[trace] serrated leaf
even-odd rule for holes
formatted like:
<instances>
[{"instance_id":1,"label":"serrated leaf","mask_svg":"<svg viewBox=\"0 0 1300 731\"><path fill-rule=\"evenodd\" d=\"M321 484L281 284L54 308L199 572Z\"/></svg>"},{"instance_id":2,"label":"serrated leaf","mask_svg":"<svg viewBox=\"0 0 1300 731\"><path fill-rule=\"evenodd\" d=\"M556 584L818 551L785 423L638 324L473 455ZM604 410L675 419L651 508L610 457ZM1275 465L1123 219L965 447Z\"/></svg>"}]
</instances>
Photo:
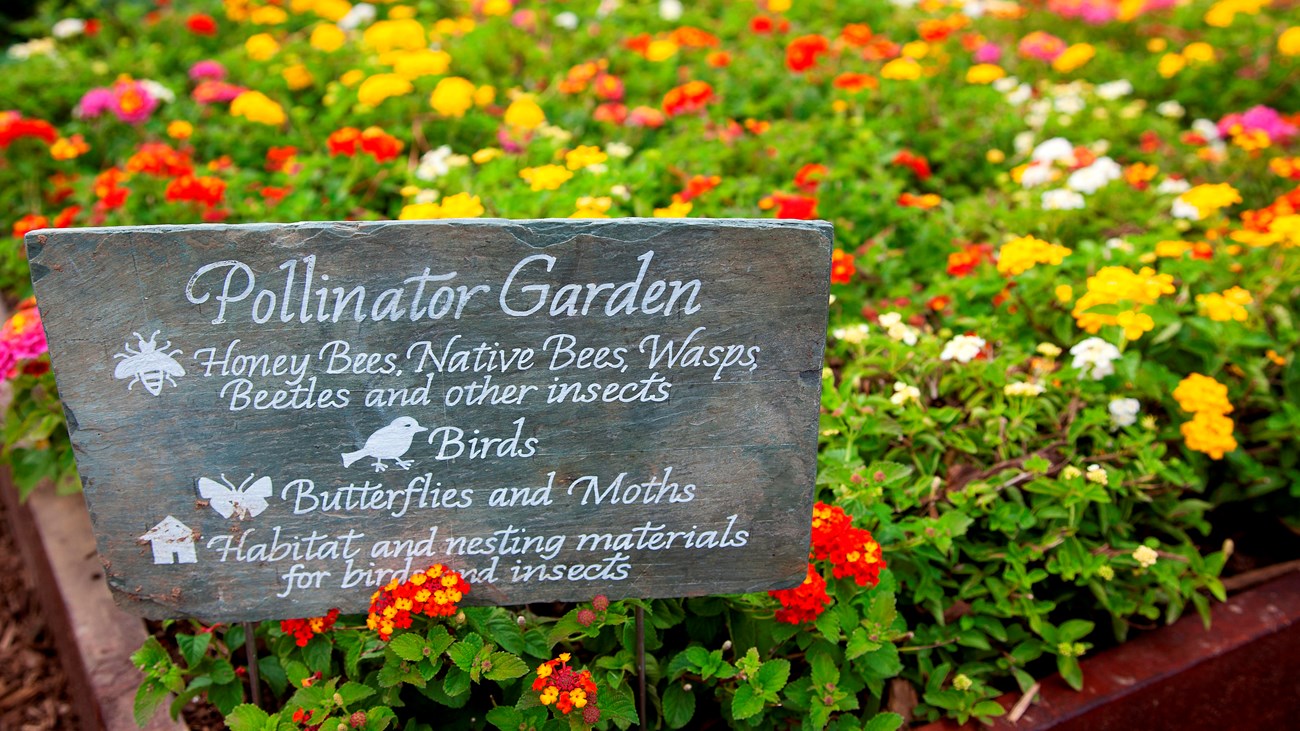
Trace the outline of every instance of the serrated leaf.
<instances>
[{"instance_id":1,"label":"serrated leaf","mask_svg":"<svg viewBox=\"0 0 1300 731\"><path fill-rule=\"evenodd\" d=\"M339 688L337 692L343 700L344 706L349 706L359 701L374 695L376 691L369 686L360 683L349 681Z\"/></svg>"},{"instance_id":2,"label":"serrated leaf","mask_svg":"<svg viewBox=\"0 0 1300 731\"><path fill-rule=\"evenodd\" d=\"M447 649L447 654L457 668L468 673L472 667L476 656L482 649L484 645L483 639L477 633L470 633L462 640L453 644Z\"/></svg>"},{"instance_id":3,"label":"serrated leaf","mask_svg":"<svg viewBox=\"0 0 1300 731\"><path fill-rule=\"evenodd\" d=\"M182 656L186 663L187 667L192 668L202 660L211 642L212 637L211 633L201 633L196 635L177 634L176 639Z\"/></svg>"},{"instance_id":4,"label":"serrated leaf","mask_svg":"<svg viewBox=\"0 0 1300 731\"><path fill-rule=\"evenodd\" d=\"M775 701L774 695L785 687L789 677L791 666L788 660L778 658L764 663L759 670L754 680L768 699Z\"/></svg>"},{"instance_id":5,"label":"serrated leaf","mask_svg":"<svg viewBox=\"0 0 1300 731\"><path fill-rule=\"evenodd\" d=\"M332 643L324 637L314 636L303 649L303 658L311 672L319 672L325 675L329 670L330 658L333 647Z\"/></svg>"},{"instance_id":6,"label":"serrated leaf","mask_svg":"<svg viewBox=\"0 0 1300 731\"><path fill-rule=\"evenodd\" d=\"M388 646L403 660L414 662L425 658L424 651L427 645L424 639L413 633L404 633L392 638Z\"/></svg>"},{"instance_id":7,"label":"serrated leaf","mask_svg":"<svg viewBox=\"0 0 1300 731\"><path fill-rule=\"evenodd\" d=\"M260 672L260 676L271 688L276 695L282 695L288 687L287 677L278 657L274 656L266 656L258 659L258 665Z\"/></svg>"},{"instance_id":8,"label":"serrated leaf","mask_svg":"<svg viewBox=\"0 0 1300 731\"><path fill-rule=\"evenodd\" d=\"M871 718L863 728L863 731L895 731L901 727L904 721L901 715L894 713L881 713Z\"/></svg>"},{"instance_id":9,"label":"serrated leaf","mask_svg":"<svg viewBox=\"0 0 1300 731\"><path fill-rule=\"evenodd\" d=\"M457 667L449 668L443 684L443 690L448 696L455 697L467 692L469 689L471 680L469 674Z\"/></svg>"},{"instance_id":10,"label":"serrated leaf","mask_svg":"<svg viewBox=\"0 0 1300 731\"><path fill-rule=\"evenodd\" d=\"M485 713L485 719L494 726L502 731L516 731L521 728L526 728L523 713L517 708L510 706L497 706Z\"/></svg>"},{"instance_id":11,"label":"serrated leaf","mask_svg":"<svg viewBox=\"0 0 1300 731\"><path fill-rule=\"evenodd\" d=\"M520 658L509 652L500 651L492 653L489 658L492 667L483 675L488 679L496 681L508 680L520 677L529 672L529 666Z\"/></svg>"},{"instance_id":12,"label":"serrated leaf","mask_svg":"<svg viewBox=\"0 0 1300 731\"><path fill-rule=\"evenodd\" d=\"M870 640L870 633L863 626L855 629L849 638L846 644L845 655L846 659L851 660L858 658L864 654L875 650L881 647L881 643Z\"/></svg>"},{"instance_id":13,"label":"serrated leaf","mask_svg":"<svg viewBox=\"0 0 1300 731\"><path fill-rule=\"evenodd\" d=\"M133 706L133 713L134 719L139 727L144 727L149 721L160 706L165 702L169 695L169 691L159 681L152 679L146 679L139 687L135 696Z\"/></svg>"},{"instance_id":14,"label":"serrated leaf","mask_svg":"<svg viewBox=\"0 0 1300 731\"><path fill-rule=\"evenodd\" d=\"M429 632L426 641L432 656L440 655L444 652L455 642L455 638L449 633L445 626L441 625L434 625Z\"/></svg>"},{"instance_id":15,"label":"serrated leaf","mask_svg":"<svg viewBox=\"0 0 1300 731\"><path fill-rule=\"evenodd\" d=\"M153 666L165 661L170 664L170 656L155 637L149 636L139 650L132 654L130 658L133 664L142 671L149 672Z\"/></svg>"},{"instance_id":16,"label":"serrated leaf","mask_svg":"<svg viewBox=\"0 0 1300 731\"><path fill-rule=\"evenodd\" d=\"M680 683L670 683L662 696L662 704L665 723L672 729L682 728L692 721L696 707L696 699L693 692L685 690Z\"/></svg>"},{"instance_id":17,"label":"serrated leaf","mask_svg":"<svg viewBox=\"0 0 1300 731\"><path fill-rule=\"evenodd\" d=\"M220 685L233 682L236 678L236 674L233 666L227 659L220 658L213 661L212 668L208 673L215 685Z\"/></svg>"},{"instance_id":18,"label":"serrated leaf","mask_svg":"<svg viewBox=\"0 0 1300 731\"><path fill-rule=\"evenodd\" d=\"M262 731L270 717L266 712L256 706L249 704L242 704L234 708L226 716L225 721L232 731Z\"/></svg>"},{"instance_id":19,"label":"serrated leaf","mask_svg":"<svg viewBox=\"0 0 1300 731\"><path fill-rule=\"evenodd\" d=\"M744 684L738 687L732 701L731 709L733 716L736 720L742 720L754 716L762 711L765 704L763 696L751 685Z\"/></svg>"}]
</instances>

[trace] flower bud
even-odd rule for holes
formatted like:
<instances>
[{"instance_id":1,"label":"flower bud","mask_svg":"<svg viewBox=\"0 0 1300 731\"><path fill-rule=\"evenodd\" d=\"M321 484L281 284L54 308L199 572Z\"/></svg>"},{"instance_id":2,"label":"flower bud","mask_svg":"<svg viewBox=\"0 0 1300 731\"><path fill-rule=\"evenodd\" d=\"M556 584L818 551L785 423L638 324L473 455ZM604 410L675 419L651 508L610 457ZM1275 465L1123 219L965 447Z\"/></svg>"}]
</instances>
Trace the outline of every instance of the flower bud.
<instances>
[{"instance_id":1,"label":"flower bud","mask_svg":"<svg viewBox=\"0 0 1300 731\"><path fill-rule=\"evenodd\" d=\"M591 604L596 611L604 611L608 609L610 604L609 600L605 595L601 594L594 597Z\"/></svg>"},{"instance_id":2,"label":"flower bud","mask_svg":"<svg viewBox=\"0 0 1300 731\"><path fill-rule=\"evenodd\" d=\"M726 640L723 644L721 649L725 652L730 650L733 645L730 640Z\"/></svg>"},{"instance_id":3,"label":"flower bud","mask_svg":"<svg viewBox=\"0 0 1300 731\"><path fill-rule=\"evenodd\" d=\"M367 717L364 711L356 711L350 717L349 721L352 728L361 728L367 723Z\"/></svg>"}]
</instances>

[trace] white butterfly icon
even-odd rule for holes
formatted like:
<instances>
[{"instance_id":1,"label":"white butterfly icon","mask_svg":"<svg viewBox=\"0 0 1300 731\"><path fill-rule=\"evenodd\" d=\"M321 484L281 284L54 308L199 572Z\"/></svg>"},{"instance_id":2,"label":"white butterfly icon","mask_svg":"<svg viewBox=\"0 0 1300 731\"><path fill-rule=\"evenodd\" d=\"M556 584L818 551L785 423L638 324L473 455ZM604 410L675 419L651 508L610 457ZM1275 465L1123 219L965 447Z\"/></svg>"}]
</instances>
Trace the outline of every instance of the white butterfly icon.
<instances>
[{"instance_id":1,"label":"white butterfly icon","mask_svg":"<svg viewBox=\"0 0 1300 731\"><path fill-rule=\"evenodd\" d=\"M198 491L200 496L209 501L210 506L226 519L235 516L240 520L255 517L264 511L268 506L266 498L273 495L273 486L270 477L256 478L252 473L237 489L223 474L219 477L224 484L205 478L198 478Z\"/></svg>"}]
</instances>

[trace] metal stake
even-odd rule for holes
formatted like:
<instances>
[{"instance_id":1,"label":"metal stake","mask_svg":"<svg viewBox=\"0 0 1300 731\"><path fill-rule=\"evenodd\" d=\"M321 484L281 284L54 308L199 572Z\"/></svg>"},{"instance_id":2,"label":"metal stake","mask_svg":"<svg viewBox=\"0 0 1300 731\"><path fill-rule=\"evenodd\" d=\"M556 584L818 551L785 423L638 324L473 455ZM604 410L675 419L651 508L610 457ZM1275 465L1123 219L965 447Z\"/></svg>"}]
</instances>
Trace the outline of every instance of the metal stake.
<instances>
[{"instance_id":1,"label":"metal stake","mask_svg":"<svg viewBox=\"0 0 1300 731\"><path fill-rule=\"evenodd\" d=\"M244 622L246 659L248 672L251 688L251 699L254 706L261 708L261 694L259 672L255 644L255 634L256 625L251 622Z\"/></svg>"},{"instance_id":2,"label":"metal stake","mask_svg":"<svg viewBox=\"0 0 1300 731\"><path fill-rule=\"evenodd\" d=\"M636 655L638 678L638 714L641 731L647 731L647 707L645 641L644 612L642 607L638 605L634 608L636 641Z\"/></svg>"}]
</instances>

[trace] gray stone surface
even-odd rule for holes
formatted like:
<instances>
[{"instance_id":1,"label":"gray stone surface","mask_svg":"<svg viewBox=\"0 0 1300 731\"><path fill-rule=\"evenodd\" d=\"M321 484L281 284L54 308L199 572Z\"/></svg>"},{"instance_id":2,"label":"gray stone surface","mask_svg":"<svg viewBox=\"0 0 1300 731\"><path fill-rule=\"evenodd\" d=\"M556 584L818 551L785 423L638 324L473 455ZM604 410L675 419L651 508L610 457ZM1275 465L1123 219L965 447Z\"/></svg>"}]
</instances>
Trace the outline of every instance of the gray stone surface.
<instances>
[{"instance_id":1,"label":"gray stone surface","mask_svg":"<svg viewBox=\"0 0 1300 731\"><path fill-rule=\"evenodd\" d=\"M607 221L471 221L218 225L39 231L27 238L36 291L108 582L122 606L145 616L195 616L211 622L314 616L332 607L363 612L376 586L437 561L466 572L473 586L466 603L514 604L537 601L746 592L792 585L805 575L833 228L824 222L623 219Z\"/></svg>"}]
</instances>

